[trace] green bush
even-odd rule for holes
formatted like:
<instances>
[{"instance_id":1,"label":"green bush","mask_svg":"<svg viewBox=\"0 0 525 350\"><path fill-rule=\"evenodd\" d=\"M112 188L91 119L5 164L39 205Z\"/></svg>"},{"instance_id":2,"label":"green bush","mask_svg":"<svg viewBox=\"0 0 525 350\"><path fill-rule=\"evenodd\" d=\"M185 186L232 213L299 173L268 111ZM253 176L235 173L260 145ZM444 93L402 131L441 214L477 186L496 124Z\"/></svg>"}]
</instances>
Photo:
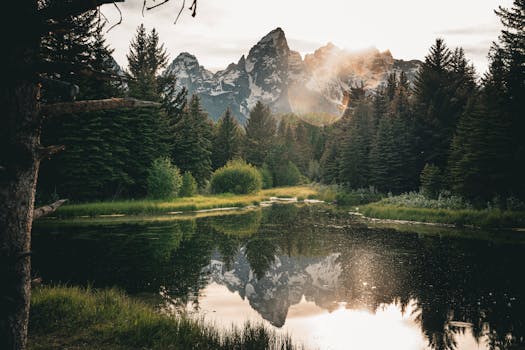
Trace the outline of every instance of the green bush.
<instances>
[{"instance_id":1,"label":"green bush","mask_svg":"<svg viewBox=\"0 0 525 350\"><path fill-rule=\"evenodd\" d=\"M260 172L262 177L262 188L265 189L272 188L273 186L273 178L272 174L267 165L268 164L263 164L262 168L259 169Z\"/></svg>"},{"instance_id":2,"label":"green bush","mask_svg":"<svg viewBox=\"0 0 525 350\"><path fill-rule=\"evenodd\" d=\"M437 166L430 164L426 164L422 171L420 175L420 179L421 193L429 198L436 199L443 188L443 175L441 171Z\"/></svg>"},{"instance_id":3,"label":"green bush","mask_svg":"<svg viewBox=\"0 0 525 350\"><path fill-rule=\"evenodd\" d=\"M190 197L195 195L197 190L197 183L195 179L190 172L185 172L182 177L182 184L179 193L180 197Z\"/></svg>"},{"instance_id":4,"label":"green bush","mask_svg":"<svg viewBox=\"0 0 525 350\"><path fill-rule=\"evenodd\" d=\"M244 194L251 193L261 190L263 182L261 173L253 166L248 164L244 161L240 160L235 160L227 163L224 167L220 168L213 173L211 181L211 189L213 193L227 193Z\"/></svg>"},{"instance_id":5,"label":"green bush","mask_svg":"<svg viewBox=\"0 0 525 350\"><path fill-rule=\"evenodd\" d=\"M277 186L294 186L299 184L302 182L303 178L302 174L294 163L290 161L285 163L279 164L273 169L274 185Z\"/></svg>"},{"instance_id":6,"label":"green bush","mask_svg":"<svg viewBox=\"0 0 525 350\"><path fill-rule=\"evenodd\" d=\"M311 159L308 164L307 175L310 180L316 182L320 181L321 177L321 170L319 161L315 160L316 159Z\"/></svg>"},{"instance_id":7,"label":"green bush","mask_svg":"<svg viewBox=\"0 0 525 350\"><path fill-rule=\"evenodd\" d=\"M176 197L179 192L182 181L179 169L171 163L171 161L167 158L159 158L153 161L153 162L147 178L147 187L149 196L154 199L168 199Z\"/></svg>"},{"instance_id":8,"label":"green bush","mask_svg":"<svg viewBox=\"0 0 525 350\"><path fill-rule=\"evenodd\" d=\"M432 199L420 193L414 192L409 192L401 195L384 198L380 203L384 205L392 205L401 207L416 208L443 209L457 210L464 209L470 209L473 207L467 202L466 202L460 197L449 195L448 196L443 192L436 199Z\"/></svg>"},{"instance_id":9,"label":"green bush","mask_svg":"<svg viewBox=\"0 0 525 350\"><path fill-rule=\"evenodd\" d=\"M380 193L367 189L358 189L349 192L343 191L337 192L336 201L338 205L346 206L361 205L379 201L384 197Z\"/></svg>"}]
</instances>

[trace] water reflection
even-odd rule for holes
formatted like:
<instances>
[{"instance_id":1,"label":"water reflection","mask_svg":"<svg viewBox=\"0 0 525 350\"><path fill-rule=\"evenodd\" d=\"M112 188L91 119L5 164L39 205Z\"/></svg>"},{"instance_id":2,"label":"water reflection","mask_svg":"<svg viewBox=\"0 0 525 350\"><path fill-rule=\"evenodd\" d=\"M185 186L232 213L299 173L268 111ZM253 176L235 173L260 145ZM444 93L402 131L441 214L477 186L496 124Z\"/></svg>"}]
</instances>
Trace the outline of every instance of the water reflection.
<instances>
[{"instance_id":1,"label":"water reflection","mask_svg":"<svg viewBox=\"0 0 525 350\"><path fill-rule=\"evenodd\" d=\"M288 332L307 343L330 349L348 348L365 349L506 349L524 345L524 311L525 282L522 277L525 258L525 245L399 232L387 229L369 229L325 208L285 205L236 215L181 221L162 221L119 224L109 223L90 225L42 223L36 227L33 246L35 271L47 281L80 284L92 283L100 287L117 285L132 293L161 293L164 297L163 306L169 309L189 308L226 327L249 319L263 322Z\"/></svg>"}]
</instances>

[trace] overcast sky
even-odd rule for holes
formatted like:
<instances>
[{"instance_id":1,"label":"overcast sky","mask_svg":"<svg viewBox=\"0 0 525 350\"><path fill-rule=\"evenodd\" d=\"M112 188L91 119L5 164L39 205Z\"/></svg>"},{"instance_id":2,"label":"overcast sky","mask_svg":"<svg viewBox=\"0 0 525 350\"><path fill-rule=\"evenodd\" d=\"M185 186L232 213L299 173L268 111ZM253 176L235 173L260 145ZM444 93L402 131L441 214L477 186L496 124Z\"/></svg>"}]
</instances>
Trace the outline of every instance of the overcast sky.
<instances>
[{"instance_id":1,"label":"overcast sky","mask_svg":"<svg viewBox=\"0 0 525 350\"><path fill-rule=\"evenodd\" d=\"M304 55L329 42L349 50L357 50L375 46L381 51L389 49L395 58L408 59L423 59L436 37L444 38L449 47L462 46L480 73L487 68L487 53L492 41L496 40L501 28L499 21L493 10L499 5L510 7L513 0L317 0L199 0L197 17L193 19L186 9L175 26L173 23L183 0L170 0L167 4L145 13L144 18L141 13L142 0L129 0L119 6L123 15L123 22L107 34L108 41L115 50L115 59L125 68L128 47L138 25L143 22L148 29L157 28L171 59L185 51L196 55L201 65L213 71L225 68L230 62L237 62L242 54L247 54L250 48L263 36L276 27L281 27L285 31L290 48ZM118 11L111 5L105 5L102 10L111 23L118 22ZM191 0L187 0L186 8L191 4Z\"/></svg>"}]
</instances>

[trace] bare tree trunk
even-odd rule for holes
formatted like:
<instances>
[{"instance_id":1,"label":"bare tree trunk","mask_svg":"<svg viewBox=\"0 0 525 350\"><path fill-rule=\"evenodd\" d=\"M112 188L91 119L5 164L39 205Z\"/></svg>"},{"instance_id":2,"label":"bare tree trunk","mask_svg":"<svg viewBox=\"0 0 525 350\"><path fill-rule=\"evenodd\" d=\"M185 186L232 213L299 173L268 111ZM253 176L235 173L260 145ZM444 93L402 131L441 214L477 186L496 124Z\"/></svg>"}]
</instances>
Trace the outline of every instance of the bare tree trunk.
<instances>
[{"instance_id":1,"label":"bare tree trunk","mask_svg":"<svg viewBox=\"0 0 525 350\"><path fill-rule=\"evenodd\" d=\"M20 0L11 3L9 17L17 23L26 23L27 27L23 26L17 30L11 30L7 35L0 65L2 79L0 89L0 267L0 349L26 349L30 294L30 235L32 223L34 198L39 162L38 152L39 144L39 120L38 87L36 77L28 68L34 65L39 46L39 36L30 24L36 13L36 0Z\"/></svg>"}]
</instances>

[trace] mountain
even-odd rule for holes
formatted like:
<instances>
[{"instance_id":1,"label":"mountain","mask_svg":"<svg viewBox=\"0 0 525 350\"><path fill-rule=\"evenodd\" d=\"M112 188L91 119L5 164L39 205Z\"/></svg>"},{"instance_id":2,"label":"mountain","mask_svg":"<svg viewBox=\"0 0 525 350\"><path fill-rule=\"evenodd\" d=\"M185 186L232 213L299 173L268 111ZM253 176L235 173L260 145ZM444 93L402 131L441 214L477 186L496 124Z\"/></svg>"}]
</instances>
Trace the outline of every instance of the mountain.
<instances>
[{"instance_id":1,"label":"mountain","mask_svg":"<svg viewBox=\"0 0 525 350\"><path fill-rule=\"evenodd\" d=\"M232 292L237 292L243 299L247 299L251 307L255 310L266 320L276 327L282 327L285 323L289 308L299 303L303 297L308 301L313 301L320 307L329 310L333 309L338 296L343 294L343 287L341 281L342 268L338 260L340 254L334 253L327 256L313 257L293 257L285 255L275 255L273 263L261 278L257 278L246 258L244 247L239 250L231 267L227 269L218 252L214 253L209 265L203 269L203 273L209 278L209 282L213 282L225 286Z\"/></svg>"},{"instance_id":2,"label":"mountain","mask_svg":"<svg viewBox=\"0 0 525 350\"><path fill-rule=\"evenodd\" d=\"M274 112L279 114L292 112L297 114L318 113L340 115L344 109L343 93L351 87L362 82L371 89L385 83L388 74L394 71L405 71L412 82L421 62L416 60L408 61L394 59L389 51L381 52L373 48L358 52L349 52L341 49L330 43L307 55L303 59L299 53L290 49L284 31L278 27L262 38L249 52L247 58L243 55L237 63L232 63L224 70L213 73L200 65L196 57L188 53L182 53L166 68L166 74L173 73L177 76L179 86L187 88L190 95L196 92L201 98L203 106L215 121L224 113L226 107L231 107L234 114L242 123L246 122L251 108L260 100L271 107Z\"/></svg>"}]
</instances>

